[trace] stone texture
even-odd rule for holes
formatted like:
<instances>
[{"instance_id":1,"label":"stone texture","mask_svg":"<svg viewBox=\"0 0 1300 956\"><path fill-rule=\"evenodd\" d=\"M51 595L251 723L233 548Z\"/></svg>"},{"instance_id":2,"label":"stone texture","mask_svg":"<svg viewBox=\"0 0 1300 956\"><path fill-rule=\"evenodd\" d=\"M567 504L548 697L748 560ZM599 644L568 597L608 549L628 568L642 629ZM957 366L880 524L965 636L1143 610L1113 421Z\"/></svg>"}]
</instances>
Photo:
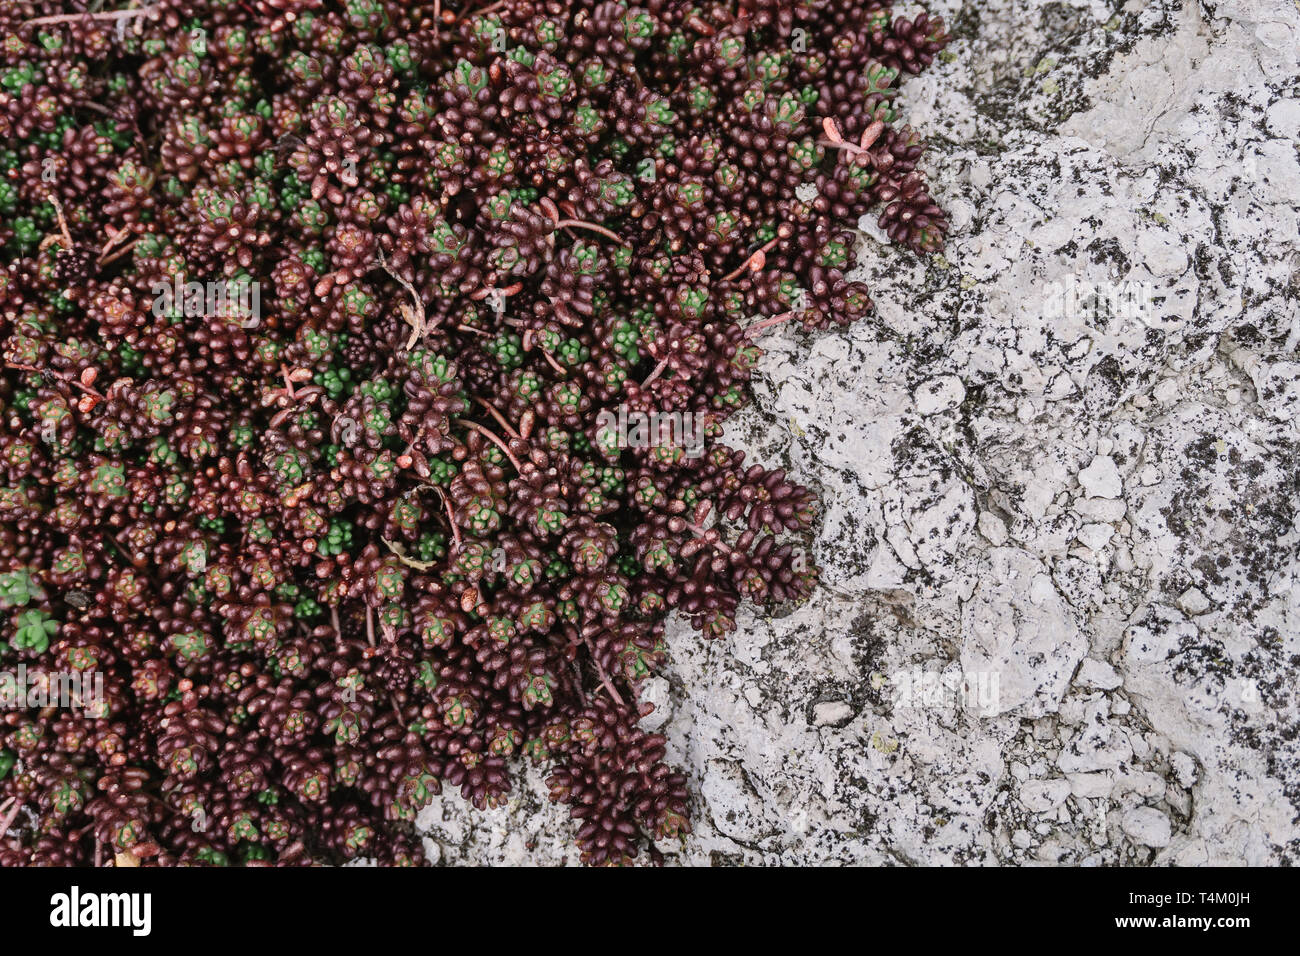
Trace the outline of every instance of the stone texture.
<instances>
[{"instance_id":1,"label":"stone texture","mask_svg":"<svg viewBox=\"0 0 1300 956\"><path fill-rule=\"evenodd\" d=\"M903 87L904 115L932 142L927 164L955 227L943 255L921 258L887 247L874 223L865 220L863 270L879 307L872 319L842 331L809 335L783 326L766 334L754 405L732 423L726 436L758 460L784 466L824 497L822 520L809 552L823 570L822 588L802 607L743 613L730 639L704 643L677 619L669 626L670 668L648 691L673 759L690 777L696 832L663 850L671 863L1279 864L1300 862L1299 681L1300 250L1300 14L1292 0L986 0L934 2L959 37L941 63ZM479 814L447 794L419 818L443 863L575 862L565 812L546 803L543 775L531 769L506 808ZM1141 290L1136 312L1117 294L1081 310L1070 289Z\"/></svg>"}]
</instances>

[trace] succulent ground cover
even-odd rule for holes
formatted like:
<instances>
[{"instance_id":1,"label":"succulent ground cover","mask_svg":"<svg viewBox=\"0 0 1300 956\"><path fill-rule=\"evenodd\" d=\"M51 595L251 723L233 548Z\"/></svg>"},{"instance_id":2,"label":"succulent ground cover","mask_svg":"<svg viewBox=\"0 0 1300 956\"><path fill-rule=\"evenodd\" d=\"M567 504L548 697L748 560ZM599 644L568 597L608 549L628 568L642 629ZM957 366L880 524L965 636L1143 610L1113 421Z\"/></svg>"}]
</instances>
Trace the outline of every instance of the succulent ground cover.
<instances>
[{"instance_id":1,"label":"succulent ground cover","mask_svg":"<svg viewBox=\"0 0 1300 956\"><path fill-rule=\"evenodd\" d=\"M948 40L939 19L898 17L882 2L498 2L487 4L231 0L80 12L44 2L0 6L0 215L3 384L0 388L0 665L38 683L73 672L104 681L94 701L0 710L0 864L155 863L420 862L414 816L445 785L484 808L508 798L512 761L545 761L553 799L570 805L582 860L595 864L659 858L653 843L689 832L689 795L657 735L640 730L639 684L664 665L663 619L676 609L709 639L734 630L738 604L797 601L816 584L799 544L816 511L810 491L720 443L721 423L744 403L761 336L786 321L817 329L870 311L869 289L854 280L856 220L871 211L894 241L921 252L938 248L947 226L917 166L923 147L893 105L898 79L923 69ZM635 441L608 423L632 412L658 424ZM682 416L703 429L702 455L683 441ZM210 290L255 288L237 303Z\"/></svg>"}]
</instances>

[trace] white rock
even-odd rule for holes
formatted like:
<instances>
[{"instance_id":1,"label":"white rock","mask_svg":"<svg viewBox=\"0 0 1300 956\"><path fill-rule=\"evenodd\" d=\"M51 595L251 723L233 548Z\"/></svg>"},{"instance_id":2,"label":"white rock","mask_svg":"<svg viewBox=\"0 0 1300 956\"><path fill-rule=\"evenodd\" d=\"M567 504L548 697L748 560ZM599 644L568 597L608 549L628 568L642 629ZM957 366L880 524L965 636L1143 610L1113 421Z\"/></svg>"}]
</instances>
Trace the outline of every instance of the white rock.
<instances>
[{"instance_id":1,"label":"white rock","mask_svg":"<svg viewBox=\"0 0 1300 956\"><path fill-rule=\"evenodd\" d=\"M993 512L983 511L979 515L978 524L980 532L988 541L996 547L1000 547L1007 542L1009 536L1005 522Z\"/></svg>"},{"instance_id":2,"label":"white rock","mask_svg":"<svg viewBox=\"0 0 1300 956\"><path fill-rule=\"evenodd\" d=\"M1058 715L1063 726L1073 727L1082 723L1085 717L1086 703L1083 698L1077 695L1073 695L1061 701L1058 710ZM1067 738L1069 732L1063 731L1063 739Z\"/></svg>"},{"instance_id":3,"label":"white rock","mask_svg":"<svg viewBox=\"0 0 1300 956\"><path fill-rule=\"evenodd\" d=\"M1102 722L1085 727L1062 752L1058 760L1058 766L1065 774L1103 770L1113 771L1133 756L1133 750L1128 734L1119 726Z\"/></svg>"},{"instance_id":4,"label":"white rock","mask_svg":"<svg viewBox=\"0 0 1300 956\"><path fill-rule=\"evenodd\" d=\"M1171 841L1171 823L1167 815L1152 807L1135 807L1125 813L1121 819L1121 826L1125 833L1136 842L1149 847L1160 848L1168 846Z\"/></svg>"},{"instance_id":5,"label":"white rock","mask_svg":"<svg viewBox=\"0 0 1300 956\"><path fill-rule=\"evenodd\" d=\"M1270 105L1267 116L1267 122L1270 130L1274 135L1282 138L1294 140L1300 137L1300 99L1290 98L1283 98ZM972 169L972 182L974 182L973 175Z\"/></svg>"},{"instance_id":6,"label":"white rock","mask_svg":"<svg viewBox=\"0 0 1300 956\"><path fill-rule=\"evenodd\" d=\"M1099 551L1106 546L1114 535L1114 529L1110 524L1095 523L1086 525L1080 528L1076 535L1077 539L1088 548L1095 552Z\"/></svg>"},{"instance_id":7,"label":"white rock","mask_svg":"<svg viewBox=\"0 0 1300 956\"><path fill-rule=\"evenodd\" d=\"M945 376L924 381L916 390L914 398L918 413L927 416L956 407L965 399L966 392L963 383L955 376Z\"/></svg>"},{"instance_id":8,"label":"white rock","mask_svg":"<svg viewBox=\"0 0 1300 956\"><path fill-rule=\"evenodd\" d=\"M1184 752L1176 752L1170 756L1170 764L1175 773L1180 784L1185 788L1190 788L1195 784L1198 776L1196 761L1192 756Z\"/></svg>"},{"instance_id":9,"label":"white rock","mask_svg":"<svg viewBox=\"0 0 1300 956\"><path fill-rule=\"evenodd\" d=\"M670 716L670 704L669 685L667 680L659 676L654 676L646 680L643 685L640 697L642 701L654 704L654 709L651 713L640 720L640 726L649 731L657 731L666 723Z\"/></svg>"},{"instance_id":10,"label":"white rock","mask_svg":"<svg viewBox=\"0 0 1300 956\"><path fill-rule=\"evenodd\" d=\"M993 713L1015 712L1022 717L1038 717L1055 710L1086 645L1072 609L1056 589L1041 562L1025 552L1002 547L991 552L989 570L962 611L961 664L966 673L997 674L999 698Z\"/></svg>"},{"instance_id":11,"label":"white rock","mask_svg":"<svg viewBox=\"0 0 1300 956\"><path fill-rule=\"evenodd\" d=\"M1122 495L1122 481L1114 460L1108 455L1098 455L1093 459L1091 464L1079 473L1078 479L1089 497L1097 498L1116 499Z\"/></svg>"},{"instance_id":12,"label":"white rock","mask_svg":"<svg viewBox=\"0 0 1300 956\"><path fill-rule=\"evenodd\" d=\"M1067 775L1072 794L1077 797L1087 799L1096 799L1109 796L1114 788L1114 777L1111 773L1099 772L1093 773L1076 773Z\"/></svg>"},{"instance_id":13,"label":"white rock","mask_svg":"<svg viewBox=\"0 0 1300 956\"><path fill-rule=\"evenodd\" d=\"M1203 614L1210 609L1211 604L1207 596L1197 588L1189 588L1181 594L1178 600L1178 606L1188 614L1194 616Z\"/></svg>"},{"instance_id":14,"label":"white rock","mask_svg":"<svg viewBox=\"0 0 1300 956\"><path fill-rule=\"evenodd\" d=\"M1088 658L1083 661L1075 679L1078 684L1087 687L1093 687L1105 690L1112 690L1122 685L1122 678L1116 670L1108 663Z\"/></svg>"},{"instance_id":15,"label":"white rock","mask_svg":"<svg viewBox=\"0 0 1300 956\"><path fill-rule=\"evenodd\" d=\"M1100 498L1078 498L1073 501L1073 510L1083 517L1101 523L1114 523L1119 521L1124 517L1127 506L1123 500Z\"/></svg>"},{"instance_id":16,"label":"white rock","mask_svg":"<svg viewBox=\"0 0 1300 956\"><path fill-rule=\"evenodd\" d=\"M1171 378L1165 378L1158 382L1152 390L1153 397L1162 405L1170 405L1177 399L1181 391L1179 382Z\"/></svg>"},{"instance_id":17,"label":"white rock","mask_svg":"<svg viewBox=\"0 0 1300 956\"><path fill-rule=\"evenodd\" d=\"M1119 800L1127 794L1135 794L1142 799L1153 799L1163 796L1166 788L1165 778L1159 774L1154 772L1145 771L1133 773L1123 773L1117 774L1111 796Z\"/></svg>"},{"instance_id":18,"label":"white rock","mask_svg":"<svg viewBox=\"0 0 1300 956\"><path fill-rule=\"evenodd\" d=\"M1030 781L1021 786L1020 800L1029 811L1039 813L1049 811L1063 804L1070 794L1071 790L1070 782L1062 778Z\"/></svg>"},{"instance_id":19,"label":"white rock","mask_svg":"<svg viewBox=\"0 0 1300 956\"><path fill-rule=\"evenodd\" d=\"M733 761L711 759L707 764L701 790L710 818L721 833L739 841L752 842L775 825L775 820L768 815L773 808L755 793L740 765Z\"/></svg>"},{"instance_id":20,"label":"white rock","mask_svg":"<svg viewBox=\"0 0 1300 956\"><path fill-rule=\"evenodd\" d=\"M846 701L837 700L835 701L822 701L815 704L813 710L813 722L815 726L838 726L852 718L854 712L852 706Z\"/></svg>"}]
</instances>

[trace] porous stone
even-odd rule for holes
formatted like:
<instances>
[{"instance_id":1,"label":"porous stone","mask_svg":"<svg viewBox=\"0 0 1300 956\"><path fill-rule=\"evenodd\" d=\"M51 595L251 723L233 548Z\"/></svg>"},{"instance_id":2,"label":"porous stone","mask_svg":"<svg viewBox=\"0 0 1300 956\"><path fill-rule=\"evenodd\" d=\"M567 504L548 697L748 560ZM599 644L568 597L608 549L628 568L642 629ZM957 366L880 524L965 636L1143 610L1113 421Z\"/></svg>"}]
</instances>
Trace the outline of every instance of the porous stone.
<instances>
[{"instance_id":1,"label":"porous stone","mask_svg":"<svg viewBox=\"0 0 1300 956\"><path fill-rule=\"evenodd\" d=\"M1162 848L1168 846L1171 840L1171 824L1168 816L1156 809L1144 806L1135 808L1124 814L1121 824L1124 832L1136 842L1147 847Z\"/></svg>"}]
</instances>

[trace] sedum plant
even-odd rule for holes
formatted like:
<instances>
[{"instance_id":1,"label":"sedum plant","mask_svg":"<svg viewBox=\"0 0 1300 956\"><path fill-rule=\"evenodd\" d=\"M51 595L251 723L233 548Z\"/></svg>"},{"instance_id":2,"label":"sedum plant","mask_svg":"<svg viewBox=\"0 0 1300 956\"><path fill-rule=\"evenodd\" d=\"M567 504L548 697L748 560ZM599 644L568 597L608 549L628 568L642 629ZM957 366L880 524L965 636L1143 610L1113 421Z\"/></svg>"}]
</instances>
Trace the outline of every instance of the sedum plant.
<instances>
[{"instance_id":1,"label":"sedum plant","mask_svg":"<svg viewBox=\"0 0 1300 956\"><path fill-rule=\"evenodd\" d=\"M287 865L371 857L388 864L421 862L415 815L446 787L483 809L506 802L520 760L546 765L552 799L570 807L577 850L592 865L653 859L691 827L686 779L666 762L664 737L640 729L642 683L665 666L664 619L674 610L708 639L733 631L738 607L802 600L816 582L798 547L816 512L810 491L719 441L722 423L746 402L762 335L788 321L813 329L855 321L873 307L865 284L853 280L856 220L871 212L894 242L922 254L941 246L948 222L927 191L918 136L898 122L895 89L948 43L942 20L893 17L889 3L827 0L391 2L387 0L162 0L134 7L18 2L0 5L0 346L5 367L0 399L0 666L102 674L102 707L8 711L0 725L0 799L13 826L0 840L3 865L91 864L127 854L150 864ZM651 422L633 438L617 423Z\"/></svg>"}]
</instances>

